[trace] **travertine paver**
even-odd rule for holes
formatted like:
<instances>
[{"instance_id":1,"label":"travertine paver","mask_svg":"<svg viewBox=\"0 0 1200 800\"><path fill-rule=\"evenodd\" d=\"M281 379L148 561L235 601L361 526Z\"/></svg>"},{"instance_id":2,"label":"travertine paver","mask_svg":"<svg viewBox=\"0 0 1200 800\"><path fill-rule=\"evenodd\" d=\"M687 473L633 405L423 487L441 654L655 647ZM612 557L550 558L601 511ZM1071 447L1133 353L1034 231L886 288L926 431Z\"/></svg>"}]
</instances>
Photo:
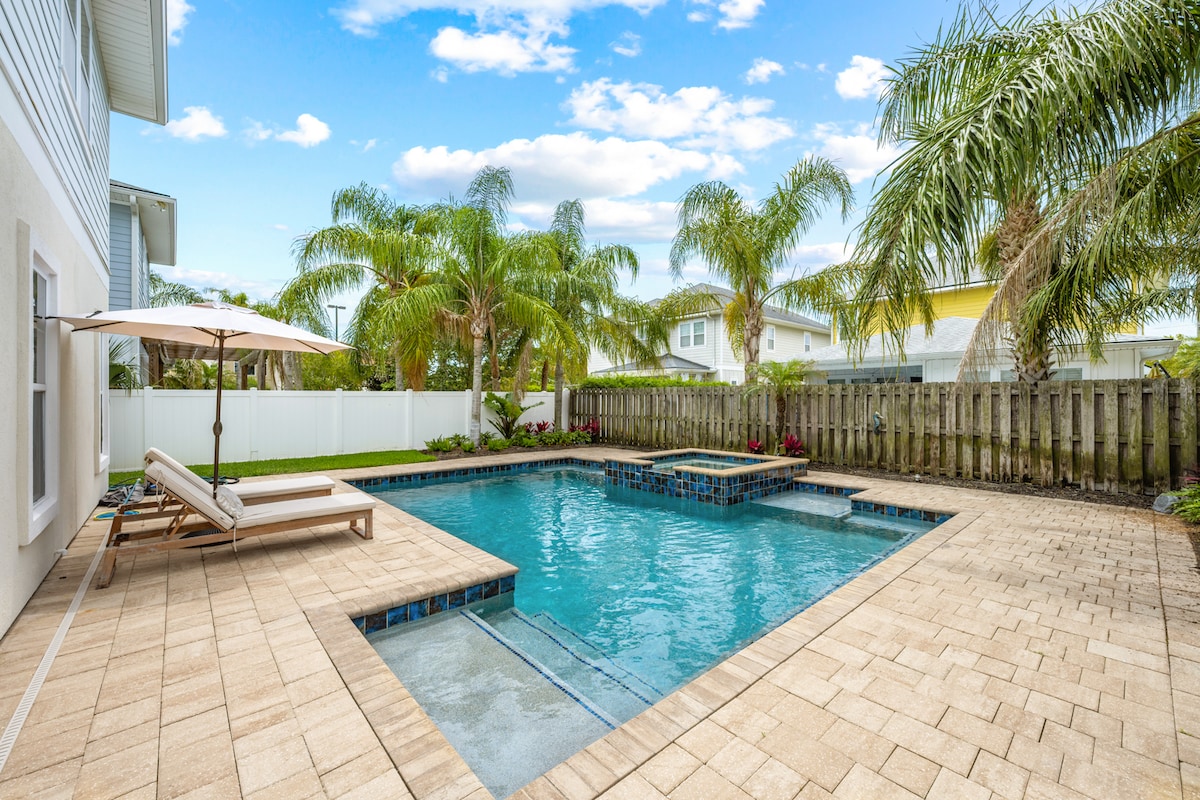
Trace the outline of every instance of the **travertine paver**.
<instances>
[{"instance_id":1,"label":"travertine paver","mask_svg":"<svg viewBox=\"0 0 1200 800\"><path fill-rule=\"evenodd\" d=\"M805 798L1200 797L1200 572L1182 524L1144 511L831 475L812 480L866 488L865 499L959 513L954 518L523 789L519 798ZM349 621L352 616L512 572L510 566L393 508L380 506L371 542L328 527L243 542L237 546L146 556L120 563L112 587L89 592L0 779L0 797L485 798L487 793ZM0 722L12 713L100 541L102 526L89 524L0 643ZM356 471L354 477L429 469L430 465Z\"/></svg>"}]
</instances>

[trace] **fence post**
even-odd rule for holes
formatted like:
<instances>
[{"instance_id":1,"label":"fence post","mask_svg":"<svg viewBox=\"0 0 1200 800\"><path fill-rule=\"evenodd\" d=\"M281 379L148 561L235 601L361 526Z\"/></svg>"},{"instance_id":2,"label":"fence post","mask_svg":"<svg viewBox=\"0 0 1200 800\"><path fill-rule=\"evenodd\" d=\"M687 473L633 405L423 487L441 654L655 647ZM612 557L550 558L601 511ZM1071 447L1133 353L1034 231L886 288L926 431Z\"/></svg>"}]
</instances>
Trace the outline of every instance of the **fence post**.
<instances>
[{"instance_id":1,"label":"fence post","mask_svg":"<svg viewBox=\"0 0 1200 800\"><path fill-rule=\"evenodd\" d=\"M464 391L465 402L463 435L469 435L472 418L472 405L473 393L470 388ZM481 408L480 430L482 434L482 406Z\"/></svg>"},{"instance_id":2,"label":"fence post","mask_svg":"<svg viewBox=\"0 0 1200 800\"><path fill-rule=\"evenodd\" d=\"M415 416L415 397L413 389L409 388L405 390L403 402L404 408L401 416L402 428L399 445L403 449L416 449L414 438Z\"/></svg>"},{"instance_id":3,"label":"fence post","mask_svg":"<svg viewBox=\"0 0 1200 800\"><path fill-rule=\"evenodd\" d=\"M340 455L344 453L344 432L343 428L344 412L344 404L343 391L340 387L335 389L334 428L335 438L334 447L336 454Z\"/></svg>"},{"instance_id":4,"label":"fence post","mask_svg":"<svg viewBox=\"0 0 1200 800\"><path fill-rule=\"evenodd\" d=\"M251 461L255 461L259 460L258 455L257 440L257 432L260 426L259 414L258 387L249 387L248 414L248 422L249 422L247 434L249 455Z\"/></svg>"},{"instance_id":5,"label":"fence post","mask_svg":"<svg viewBox=\"0 0 1200 800\"><path fill-rule=\"evenodd\" d=\"M152 411L154 387L146 386L143 390L143 401L142 405L143 421L143 444L145 449L158 445L154 438L153 416Z\"/></svg>"}]
</instances>

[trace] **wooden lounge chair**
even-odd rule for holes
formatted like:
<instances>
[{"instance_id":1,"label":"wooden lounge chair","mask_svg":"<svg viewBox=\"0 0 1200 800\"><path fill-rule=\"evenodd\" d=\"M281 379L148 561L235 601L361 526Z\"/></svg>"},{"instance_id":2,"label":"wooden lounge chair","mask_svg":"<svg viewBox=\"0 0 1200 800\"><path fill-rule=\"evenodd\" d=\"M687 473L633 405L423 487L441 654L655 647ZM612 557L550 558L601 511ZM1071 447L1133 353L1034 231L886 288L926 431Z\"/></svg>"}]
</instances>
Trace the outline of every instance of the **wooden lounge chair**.
<instances>
[{"instance_id":1,"label":"wooden lounge chair","mask_svg":"<svg viewBox=\"0 0 1200 800\"><path fill-rule=\"evenodd\" d=\"M105 588L111 581L118 557L205 545L228 543L254 536L349 521L351 530L366 540L372 538L374 500L366 494L358 492L262 503L246 507L231 493L222 495L225 508L213 499L210 486L197 478L199 486L161 460L147 466L146 477L165 491L163 509L126 517L123 506L113 517L103 558L98 573L97 588ZM145 523L164 521L164 527L150 527Z\"/></svg>"},{"instance_id":2,"label":"wooden lounge chair","mask_svg":"<svg viewBox=\"0 0 1200 800\"><path fill-rule=\"evenodd\" d=\"M310 476L297 478L259 481L233 484L228 487L245 505L331 495L335 484L333 480L324 476ZM146 464L161 463L165 464L197 487L211 492L211 485L175 459L157 448L152 447L147 450L144 458Z\"/></svg>"}]
</instances>

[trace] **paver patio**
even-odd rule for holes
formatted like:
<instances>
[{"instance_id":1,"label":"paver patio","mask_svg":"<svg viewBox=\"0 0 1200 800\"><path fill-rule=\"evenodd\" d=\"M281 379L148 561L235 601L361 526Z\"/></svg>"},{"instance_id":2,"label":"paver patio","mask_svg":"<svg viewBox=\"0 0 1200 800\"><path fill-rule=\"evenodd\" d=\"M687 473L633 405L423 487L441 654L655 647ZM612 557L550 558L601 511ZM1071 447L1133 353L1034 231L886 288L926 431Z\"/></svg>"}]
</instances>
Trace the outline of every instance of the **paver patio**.
<instances>
[{"instance_id":1,"label":"paver patio","mask_svg":"<svg viewBox=\"0 0 1200 800\"><path fill-rule=\"evenodd\" d=\"M867 489L860 499L952 512L958 515L526 787L520 798L942 798L1200 798L1200 573L1182 522L1141 510L815 473L810 480ZM512 566L382 503L376 510L374 539L366 542L338 527L314 528L206 550L177 551L121 562L109 589L89 589L0 778L1 798L486 798L488 794L354 627L349 617L512 573ZM0 643L0 726L12 715L97 549L105 526L89 522ZM421 464L333 474L342 478L428 470ZM596 459L614 450L586 449L577 455Z\"/></svg>"}]
</instances>

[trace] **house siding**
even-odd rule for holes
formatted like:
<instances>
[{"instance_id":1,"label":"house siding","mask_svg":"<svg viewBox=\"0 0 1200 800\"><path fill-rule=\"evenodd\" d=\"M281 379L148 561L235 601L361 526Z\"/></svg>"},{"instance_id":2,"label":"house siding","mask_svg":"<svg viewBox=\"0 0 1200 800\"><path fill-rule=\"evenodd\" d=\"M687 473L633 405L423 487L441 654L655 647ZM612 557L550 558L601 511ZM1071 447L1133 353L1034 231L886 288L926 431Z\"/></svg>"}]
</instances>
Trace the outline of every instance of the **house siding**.
<instances>
[{"instance_id":1,"label":"house siding","mask_svg":"<svg viewBox=\"0 0 1200 800\"><path fill-rule=\"evenodd\" d=\"M131 239L132 214L129 205L114 203L110 205L110 254L109 258L110 272L109 310L124 310L132 308L131 301L131 269L133 262Z\"/></svg>"},{"instance_id":2,"label":"house siding","mask_svg":"<svg viewBox=\"0 0 1200 800\"><path fill-rule=\"evenodd\" d=\"M26 0L26 2L0 4L0 65L47 154L61 186L90 240L97 268L106 274L109 217L107 211L109 158L108 93L93 32L89 55L91 132L87 140L79 123L74 101L65 85L61 68L62 17L66 10L62 0Z\"/></svg>"}]
</instances>

